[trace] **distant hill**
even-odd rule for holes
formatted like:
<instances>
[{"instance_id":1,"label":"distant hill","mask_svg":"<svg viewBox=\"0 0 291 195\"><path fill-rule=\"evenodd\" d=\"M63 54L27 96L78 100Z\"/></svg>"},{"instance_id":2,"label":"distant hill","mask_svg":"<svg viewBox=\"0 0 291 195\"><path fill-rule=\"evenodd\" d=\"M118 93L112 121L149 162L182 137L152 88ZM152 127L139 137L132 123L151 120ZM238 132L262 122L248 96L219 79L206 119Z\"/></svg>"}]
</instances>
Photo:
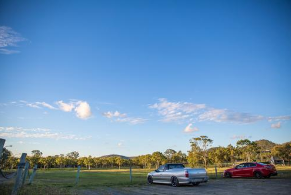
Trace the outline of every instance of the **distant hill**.
<instances>
[{"instance_id":1,"label":"distant hill","mask_svg":"<svg viewBox=\"0 0 291 195\"><path fill-rule=\"evenodd\" d=\"M121 155L115 154L109 154L111 155L105 155L100 157L102 158L115 157L121 157L123 159L131 159L135 157L129 157Z\"/></svg>"},{"instance_id":2,"label":"distant hill","mask_svg":"<svg viewBox=\"0 0 291 195\"><path fill-rule=\"evenodd\" d=\"M276 145L278 145L268 140L263 140L265 139L261 140L255 141L259 147L263 150L270 150Z\"/></svg>"}]
</instances>

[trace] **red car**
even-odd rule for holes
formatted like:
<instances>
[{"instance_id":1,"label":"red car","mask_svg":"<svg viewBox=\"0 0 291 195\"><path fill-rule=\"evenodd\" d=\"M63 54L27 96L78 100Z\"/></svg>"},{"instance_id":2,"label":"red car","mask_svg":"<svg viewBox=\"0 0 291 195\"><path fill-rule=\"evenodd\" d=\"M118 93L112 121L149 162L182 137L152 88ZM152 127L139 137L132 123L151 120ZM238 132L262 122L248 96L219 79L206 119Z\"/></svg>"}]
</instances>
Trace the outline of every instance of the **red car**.
<instances>
[{"instance_id":1,"label":"red car","mask_svg":"<svg viewBox=\"0 0 291 195\"><path fill-rule=\"evenodd\" d=\"M227 178L236 177L247 177L266 178L270 178L271 176L275 176L278 174L274 165L269 165L261 163L251 162L253 163L243 163L238 165L234 168L228 169L224 171L224 177L229 177Z\"/></svg>"}]
</instances>

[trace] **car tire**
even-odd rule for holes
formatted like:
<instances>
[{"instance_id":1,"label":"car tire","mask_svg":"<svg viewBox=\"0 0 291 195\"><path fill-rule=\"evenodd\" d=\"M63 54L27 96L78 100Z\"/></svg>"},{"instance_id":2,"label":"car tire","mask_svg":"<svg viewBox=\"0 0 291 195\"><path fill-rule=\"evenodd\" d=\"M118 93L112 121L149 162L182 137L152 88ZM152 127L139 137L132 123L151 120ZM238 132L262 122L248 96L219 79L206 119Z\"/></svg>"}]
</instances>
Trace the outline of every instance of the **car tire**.
<instances>
[{"instance_id":1,"label":"car tire","mask_svg":"<svg viewBox=\"0 0 291 195\"><path fill-rule=\"evenodd\" d=\"M193 186L197 186L201 183L197 182L192 183Z\"/></svg>"},{"instance_id":2,"label":"car tire","mask_svg":"<svg viewBox=\"0 0 291 195\"><path fill-rule=\"evenodd\" d=\"M174 187L179 187L179 182L178 178L174 176L175 177L172 177L171 181L171 185Z\"/></svg>"},{"instance_id":3,"label":"car tire","mask_svg":"<svg viewBox=\"0 0 291 195\"><path fill-rule=\"evenodd\" d=\"M231 178L232 176L230 172L226 172L225 175L226 178Z\"/></svg>"},{"instance_id":4,"label":"car tire","mask_svg":"<svg viewBox=\"0 0 291 195\"><path fill-rule=\"evenodd\" d=\"M148 176L147 178L148 184L153 184L153 180L152 176Z\"/></svg>"},{"instance_id":5,"label":"car tire","mask_svg":"<svg viewBox=\"0 0 291 195\"><path fill-rule=\"evenodd\" d=\"M263 176L261 172L257 171L254 173L255 178L259 179L263 178Z\"/></svg>"}]
</instances>

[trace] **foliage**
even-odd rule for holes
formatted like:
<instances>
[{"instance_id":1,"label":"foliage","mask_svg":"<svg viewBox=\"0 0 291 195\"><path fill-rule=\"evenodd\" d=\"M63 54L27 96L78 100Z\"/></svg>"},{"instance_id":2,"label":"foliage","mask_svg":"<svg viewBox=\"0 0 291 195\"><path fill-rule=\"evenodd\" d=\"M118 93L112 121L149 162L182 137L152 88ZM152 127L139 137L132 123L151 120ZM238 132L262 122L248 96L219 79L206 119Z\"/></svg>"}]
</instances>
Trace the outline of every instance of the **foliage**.
<instances>
[{"instance_id":1,"label":"foliage","mask_svg":"<svg viewBox=\"0 0 291 195\"><path fill-rule=\"evenodd\" d=\"M201 137L192 138L190 141L191 145L191 149L188 153L188 161L192 162L189 164L196 164L200 161L202 161L204 165L205 169L207 167L208 159L208 155L209 151L208 150L213 142L214 141L210 139L206 136L199 136Z\"/></svg>"}]
</instances>

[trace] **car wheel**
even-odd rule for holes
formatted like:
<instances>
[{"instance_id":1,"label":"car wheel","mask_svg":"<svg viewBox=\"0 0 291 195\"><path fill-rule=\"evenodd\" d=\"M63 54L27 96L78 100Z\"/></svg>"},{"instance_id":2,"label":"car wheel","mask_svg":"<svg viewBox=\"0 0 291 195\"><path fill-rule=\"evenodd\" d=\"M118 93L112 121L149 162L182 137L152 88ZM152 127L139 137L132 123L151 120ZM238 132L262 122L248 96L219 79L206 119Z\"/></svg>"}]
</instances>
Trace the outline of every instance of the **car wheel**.
<instances>
[{"instance_id":1,"label":"car wheel","mask_svg":"<svg viewBox=\"0 0 291 195\"><path fill-rule=\"evenodd\" d=\"M262 173L257 171L257 172L254 173L254 175L257 179L261 179L262 177Z\"/></svg>"},{"instance_id":2,"label":"car wheel","mask_svg":"<svg viewBox=\"0 0 291 195\"><path fill-rule=\"evenodd\" d=\"M232 173L226 172L225 175L226 178L231 178L232 177L231 174Z\"/></svg>"},{"instance_id":3,"label":"car wheel","mask_svg":"<svg viewBox=\"0 0 291 195\"><path fill-rule=\"evenodd\" d=\"M201 183L197 182L192 183L193 186L197 186Z\"/></svg>"},{"instance_id":4,"label":"car wheel","mask_svg":"<svg viewBox=\"0 0 291 195\"><path fill-rule=\"evenodd\" d=\"M173 187L178 187L179 186L179 182L177 178L178 177L172 177L171 184Z\"/></svg>"},{"instance_id":5,"label":"car wheel","mask_svg":"<svg viewBox=\"0 0 291 195\"><path fill-rule=\"evenodd\" d=\"M153 180L152 176L148 176L147 178L148 184L153 184Z\"/></svg>"}]
</instances>

